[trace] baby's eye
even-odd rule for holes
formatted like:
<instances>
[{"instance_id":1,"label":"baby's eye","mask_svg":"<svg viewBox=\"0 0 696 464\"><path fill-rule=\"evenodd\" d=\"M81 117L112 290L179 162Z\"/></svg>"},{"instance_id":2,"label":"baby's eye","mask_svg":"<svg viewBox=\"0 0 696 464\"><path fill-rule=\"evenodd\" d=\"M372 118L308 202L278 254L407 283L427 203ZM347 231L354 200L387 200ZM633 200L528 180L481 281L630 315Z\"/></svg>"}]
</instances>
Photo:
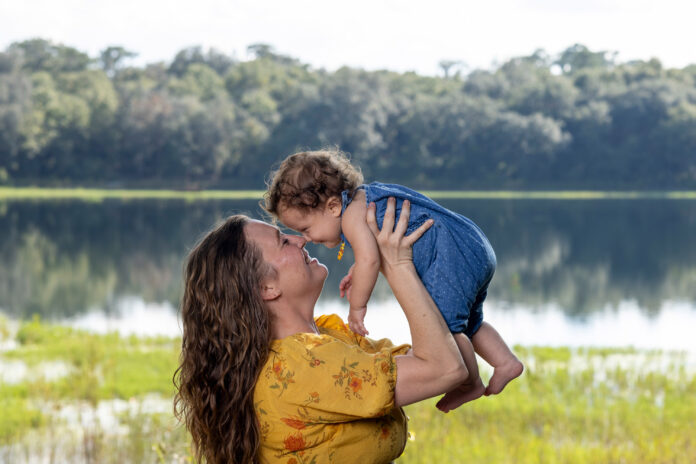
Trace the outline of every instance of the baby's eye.
<instances>
[{"instance_id":1,"label":"baby's eye","mask_svg":"<svg viewBox=\"0 0 696 464\"><path fill-rule=\"evenodd\" d=\"M290 241L286 238L283 238L282 243L284 245L288 244L289 242Z\"/></svg>"}]
</instances>

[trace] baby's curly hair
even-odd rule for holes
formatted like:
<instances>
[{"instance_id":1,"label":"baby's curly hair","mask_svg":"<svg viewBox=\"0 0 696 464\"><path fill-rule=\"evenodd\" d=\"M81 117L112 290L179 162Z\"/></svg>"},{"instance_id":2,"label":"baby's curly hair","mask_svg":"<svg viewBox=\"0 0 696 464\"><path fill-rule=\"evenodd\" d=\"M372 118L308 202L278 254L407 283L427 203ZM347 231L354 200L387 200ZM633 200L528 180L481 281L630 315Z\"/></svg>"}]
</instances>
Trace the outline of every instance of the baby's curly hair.
<instances>
[{"instance_id":1,"label":"baby's curly hair","mask_svg":"<svg viewBox=\"0 0 696 464\"><path fill-rule=\"evenodd\" d=\"M347 190L352 192L363 183L363 177L360 169L351 164L346 154L336 149L324 149L324 150L300 152L289 156L282 162L277 170L271 173L262 205L265 210L275 218L279 216L279 209L288 207L301 209L306 211L323 205L327 199L333 196L340 196L342 191Z\"/></svg>"}]
</instances>

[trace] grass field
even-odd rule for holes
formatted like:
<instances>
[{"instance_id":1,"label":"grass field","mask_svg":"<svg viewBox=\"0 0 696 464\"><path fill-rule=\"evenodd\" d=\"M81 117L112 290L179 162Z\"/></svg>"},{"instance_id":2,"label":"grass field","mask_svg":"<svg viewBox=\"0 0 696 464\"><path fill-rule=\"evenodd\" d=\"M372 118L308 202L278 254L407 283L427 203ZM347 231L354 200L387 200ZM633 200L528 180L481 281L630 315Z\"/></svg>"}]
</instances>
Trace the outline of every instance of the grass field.
<instances>
[{"instance_id":1,"label":"grass field","mask_svg":"<svg viewBox=\"0 0 696 464\"><path fill-rule=\"evenodd\" d=\"M0 187L0 200L60 200L67 199L89 201L102 201L106 199L120 199L124 200L147 199L176 199L192 201L207 200L230 200L261 199L264 191L260 190L208 190L196 191L162 190L92 189L74 188ZM648 198L667 199L696 199L696 191L424 191L425 194L435 199L547 199L551 200L566 199L586 200L603 199L644 199Z\"/></svg>"},{"instance_id":2,"label":"grass field","mask_svg":"<svg viewBox=\"0 0 696 464\"><path fill-rule=\"evenodd\" d=\"M532 347L515 347L517 353L527 366L526 372L499 396L480 399L445 415L434 409L435 399L406 407L412 436L399 463L696 463L696 440L692 429L696 415L696 374L689 370L686 353L619 349L579 349ZM22 462L33 460L52 462L97 462L101 463L190 462L191 455L185 430L178 426L171 414L172 375L177 363L179 340L170 337L145 338L96 335L64 327L45 324L36 319L17 326L0 320L0 407L0 462Z\"/></svg>"}]
</instances>

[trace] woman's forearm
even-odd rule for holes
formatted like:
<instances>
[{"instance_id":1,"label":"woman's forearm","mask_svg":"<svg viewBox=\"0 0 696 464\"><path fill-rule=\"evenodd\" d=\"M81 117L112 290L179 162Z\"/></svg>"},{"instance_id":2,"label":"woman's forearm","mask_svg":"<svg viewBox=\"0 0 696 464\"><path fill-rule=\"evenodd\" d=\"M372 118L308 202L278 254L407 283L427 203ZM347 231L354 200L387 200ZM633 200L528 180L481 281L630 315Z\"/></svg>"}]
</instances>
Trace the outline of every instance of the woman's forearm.
<instances>
[{"instance_id":1,"label":"woman's forearm","mask_svg":"<svg viewBox=\"0 0 696 464\"><path fill-rule=\"evenodd\" d=\"M395 396L396 405L402 406L444 393L466 380L468 373L455 342L437 307L425 288L415 270L412 266L411 269L401 269L391 274L387 279L408 321L412 340L412 349L408 355L397 357L397 382Z\"/></svg>"}]
</instances>

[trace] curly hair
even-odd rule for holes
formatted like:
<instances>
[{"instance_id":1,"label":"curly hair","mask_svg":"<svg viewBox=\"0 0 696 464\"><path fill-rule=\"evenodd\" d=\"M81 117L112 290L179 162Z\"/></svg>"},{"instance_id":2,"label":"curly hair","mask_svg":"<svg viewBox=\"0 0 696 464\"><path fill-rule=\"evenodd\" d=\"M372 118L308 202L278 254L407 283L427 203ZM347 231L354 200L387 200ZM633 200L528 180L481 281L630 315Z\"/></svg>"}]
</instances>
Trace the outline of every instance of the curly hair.
<instances>
[{"instance_id":1,"label":"curly hair","mask_svg":"<svg viewBox=\"0 0 696 464\"><path fill-rule=\"evenodd\" d=\"M324 204L327 199L333 196L340 196L342 191L347 190L352 192L363 183L363 177L360 169L351 164L346 154L336 149L302 152L291 155L284 160L276 171L272 172L268 183L262 207L276 219L279 214L279 209L289 207L304 210L315 208Z\"/></svg>"},{"instance_id":2,"label":"curly hair","mask_svg":"<svg viewBox=\"0 0 696 464\"><path fill-rule=\"evenodd\" d=\"M183 333L180 364L173 378L177 391L174 401L174 414L180 420L184 421L193 438L193 447L197 460L213 464L244 463L256 462L260 441L259 427L253 404L254 388L260 372L268 356L271 340L270 316L260 294L260 283L270 271L259 250L245 238L244 227L248 220L247 216L237 215L230 217L221 225L207 234L189 254L185 269L185 288L181 306Z\"/></svg>"}]
</instances>

